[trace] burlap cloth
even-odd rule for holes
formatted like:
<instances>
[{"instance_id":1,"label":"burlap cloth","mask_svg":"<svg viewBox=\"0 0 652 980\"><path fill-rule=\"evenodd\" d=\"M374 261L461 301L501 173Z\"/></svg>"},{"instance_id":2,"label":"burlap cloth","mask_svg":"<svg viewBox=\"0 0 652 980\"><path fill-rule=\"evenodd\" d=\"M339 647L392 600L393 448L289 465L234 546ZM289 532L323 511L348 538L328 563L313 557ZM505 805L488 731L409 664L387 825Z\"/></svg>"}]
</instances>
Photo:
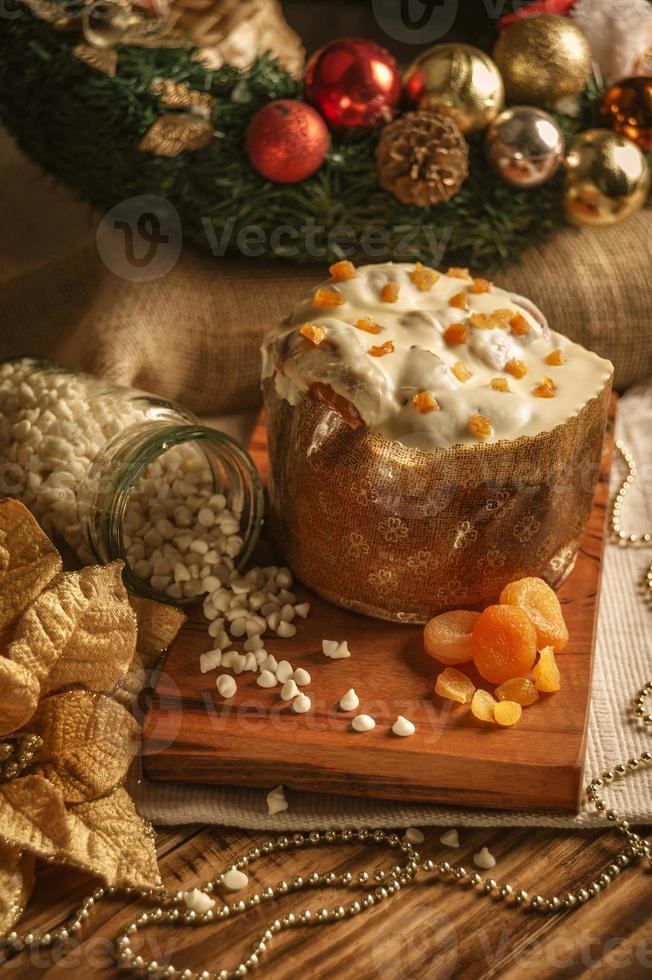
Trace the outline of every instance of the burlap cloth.
<instances>
[{"instance_id":1,"label":"burlap cloth","mask_svg":"<svg viewBox=\"0 0 652 980\"><path fill-rule=\"evenodd\" d=\"M184 251L174 268L159 279L139 283L116 276L99 259L94 242L99 217L43 176L14 147L7 137L0 138L0 357L27 352L91 371L118 382L153 390L202 414L228 412L259 404L259 344L264 331L286 313L308 287L324 275L322 267L297 267L284 261L226 260ZM502 285L532 298L544 311L553 327L613 361L616 387L621 389L652 374L652 290L650 286L650 251L652 243L652 211L647 210L619 227L580 233L570 230L557 234L542 248L528 252L522 264L500 271L496 278Z\"/></svg>"}]
</instances>

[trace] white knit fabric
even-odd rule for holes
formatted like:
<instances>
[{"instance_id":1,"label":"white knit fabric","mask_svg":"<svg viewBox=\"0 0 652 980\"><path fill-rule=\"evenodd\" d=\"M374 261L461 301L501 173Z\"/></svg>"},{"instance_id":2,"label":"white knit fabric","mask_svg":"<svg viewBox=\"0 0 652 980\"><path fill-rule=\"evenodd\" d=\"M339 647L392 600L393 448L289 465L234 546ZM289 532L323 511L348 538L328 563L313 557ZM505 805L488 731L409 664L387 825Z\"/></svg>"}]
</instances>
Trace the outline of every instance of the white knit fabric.
<instances>
[{"instance_id":1,"label":"white knit fabric","mask_svg":"<svg viewBox=\"0 0 652 980\"><path fill-rule=\"evenodd\" d=\"M156 824L217 823L261 830L323 829L332 826L371 826L400 827L414 825L592 827L605 823L594 810L585 803L579 815L488 810L393 802L287 791L288 811L268 817L264 790L147 782L133 772L130 787L140 812ZM603 569L591 711L587 744L586 779L651 746L650 732L631 721L631 699L652 674L652 609L641 597L640 582L652 557L652 549L625 549L608 544ZM637 531L652 530L652 385L633 388L620 400L616 425L617 435L630 447L639 465L639 477L627 500L622 517L623 527ZM614 784L608 791L610 801L633 823L652 823L652 769L648 767ZM612 489L623 474L617 461L612 476Z\"/></svg>"}]
</instances>

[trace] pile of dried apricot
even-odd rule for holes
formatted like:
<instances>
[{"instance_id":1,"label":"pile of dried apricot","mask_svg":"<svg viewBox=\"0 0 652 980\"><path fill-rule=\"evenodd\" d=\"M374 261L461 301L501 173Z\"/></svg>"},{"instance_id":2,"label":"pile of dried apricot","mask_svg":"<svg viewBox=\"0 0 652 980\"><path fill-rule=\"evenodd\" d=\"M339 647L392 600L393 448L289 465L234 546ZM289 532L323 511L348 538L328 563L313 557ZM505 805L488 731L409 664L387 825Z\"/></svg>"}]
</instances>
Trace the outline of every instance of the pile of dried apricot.
<instances>
[{"instance_id":1,"label":"pile of dried apricot","mask_svg":"<svg viewBox=\"0 0 652 980\"><path fill-rule=\"evenodd\" d=\"M501 593L498 604L489 606L481 613L463 610L447 612L431 619L424 628L424 647L429 656L448 666L436 678L435 693L443 698L471 706L472 714L479 720L505 726L512 726L521 718L522 708L537 702L540 692L550 693L560 690L560 675L555 656L567 645L569 636L558 598L550 586L540 578L526 577L508 584ZM482 678L495 687L495 696L474 684L457 666L471 661Z\"/></svg>"}]
</instances>

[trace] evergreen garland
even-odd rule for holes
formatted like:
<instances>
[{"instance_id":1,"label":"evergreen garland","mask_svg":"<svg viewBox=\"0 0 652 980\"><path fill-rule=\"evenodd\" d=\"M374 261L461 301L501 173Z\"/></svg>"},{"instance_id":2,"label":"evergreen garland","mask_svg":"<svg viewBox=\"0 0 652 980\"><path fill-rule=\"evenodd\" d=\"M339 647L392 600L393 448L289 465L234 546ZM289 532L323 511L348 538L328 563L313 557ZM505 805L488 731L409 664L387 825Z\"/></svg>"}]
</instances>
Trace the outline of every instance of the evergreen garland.
<instances>
[{"instance_id":1,"label":"evergreen garland","mask_svg":"<svg viewBox=\"0 0 652 980\"><path fill-rule=\"evenodd\" d=\"M377 187L373 157L378 133L364 131L335 137L323 166L314 176L296 185L273 184L252 170L244 152L244 135L252 114L270 99L301 97L301 85L269 57L263 56L244 74L228 66L211 73L194 60L190 49L154 49L119 46L117 75L111 79L80 61L72 52L78 36L56 31L15 0L11 0L0 31L0 116L26 154L103 212L125 199L140 194L159 194L177 207L186 241L202 248L243 254L237 235L250 227L260 230L253 253L302 262L323 262L342 257L465 264L480 272L517 259L527 247L540 242L564 222L560 201L560 175L538 190L523 191L510 188L490 173L484 161L481 137L471 137L470 177L452 200L428 208L406 207ZM208 148L169 159L141 152L137 144L153 122L166 111L149 87L155 77L184 82L217 98L211 117L218 135ZM591 97L586 97L584 117L572 122L575 129L590 125ZM281 226L287 230L275 243L272 233ZM572 121L561 118L567 134Z\"/></svg>"}]
</instances>

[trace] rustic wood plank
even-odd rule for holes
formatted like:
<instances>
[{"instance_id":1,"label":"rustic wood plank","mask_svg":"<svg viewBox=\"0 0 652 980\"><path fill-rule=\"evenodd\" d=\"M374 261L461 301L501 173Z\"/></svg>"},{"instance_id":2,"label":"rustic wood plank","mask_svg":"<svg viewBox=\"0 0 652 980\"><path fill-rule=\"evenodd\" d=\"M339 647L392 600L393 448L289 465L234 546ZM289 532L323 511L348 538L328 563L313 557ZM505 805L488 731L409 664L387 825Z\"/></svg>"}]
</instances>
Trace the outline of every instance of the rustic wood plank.
<instances>
[{"instance_id":1,"label":"rustic wood plank","mask_svg":"<svg viewBox=\"0 0 652 980\"><path fill-rule=\"evenodd\" d=\"M280 698L279 689L261 690L252 672L239 676L237 695L225 703L214 688L217 672L199 673L199 655L211 646L203 614L196 610L171 647L144 725L144 774L151 779L272 787L279 782L298 790L490 807L576 811L581 790L585 734L587 721L612 445L611 437L606 441L601 475L592 512L575 568L559 591L571 639L561 659L563 690L525 711L518 727L508 732L476 721L468 710L433 697L432 691L439 666L423 653L420 627L382 623L333 607L298 585L295 590L301 601L311 601L311 614L292 640L266 639L266 649L276 657L307 668L312 676L310 713L299 717ZM340 696L354 686L362 699L360 708L376 718L376 730L362 735L350 732L350 717L337 708ZM347 639L354 656L332 663L319 652L323 637ZM391 725L399 713L416 723L417 733L407 740L391 735ZM265 431L259 424L252 439L253 454L264 473ZM465 665L477 686L487 686L470 665Z\"/></svg>"},{"instance_id":2,"label":"rustic wood plank","mask_svg":"<svg viewBox=\"0 0 652 980\"><path fill-rule=\"evenodd\" d=\"M570 913L548 917L522 913L459 886L424 878L372 911L338 925L294 932L273 943L256 974L276 980L302 975L321 980L334 976L362 980L460 977L554 980L571 977L634 980L649 976L652 969L650 922L652 876L635 867L624 872L607 890L585 906ZM546 895L582 886L609 862L619 842L611 832L571 833L543 830L480 830L460 832L462 846L456 851L443 848L438 841L441 830L431 829L420 849L424 855L458 861L471 869L473 853L486 843L498 859L494 877ZM354 898L353 892L332 889L289 895L281 901L220 925L181 930L159 929L146 933L137 949L163 963L199 970L236 966L256 934L279 913L331 905ZM80 975L91 980L118 975L112 960L114 936L143 906L122 898L99 904L81 940L72 940L54 951L20 955L3 968L9 976L22 980ZM166 833L162 838L161 868L169 889L192 887L219 870L230 860L266 837L223 828L190 828L178 835ZM250 872L252 889L313 870L368 870L389 864L385 851L355 845L347 848L326 846L267 857ZM23 924L27 928L58 923L64 903L88 891L90 882L66 870L47 868L41 873L38 888Z\"/></svg>"}]
</instances>

